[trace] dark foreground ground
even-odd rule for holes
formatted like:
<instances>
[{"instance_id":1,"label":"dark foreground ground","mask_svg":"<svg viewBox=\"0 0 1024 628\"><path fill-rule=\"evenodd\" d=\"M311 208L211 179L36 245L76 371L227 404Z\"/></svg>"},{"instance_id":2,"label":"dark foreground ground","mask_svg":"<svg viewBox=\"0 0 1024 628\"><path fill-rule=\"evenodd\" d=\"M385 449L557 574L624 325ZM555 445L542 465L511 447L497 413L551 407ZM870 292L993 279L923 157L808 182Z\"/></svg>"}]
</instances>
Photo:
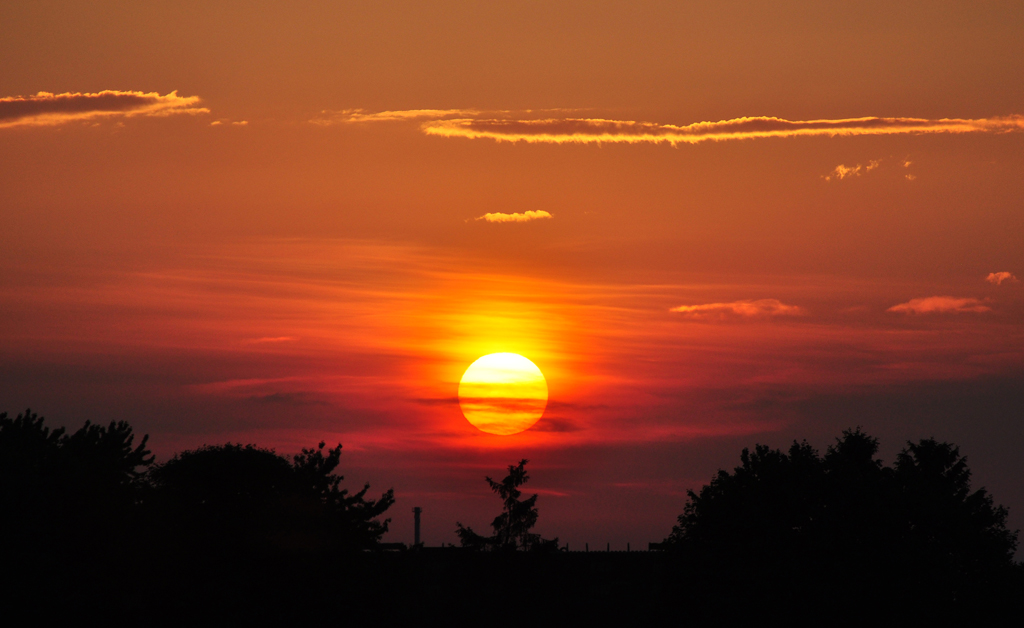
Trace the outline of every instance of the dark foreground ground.
<instances>
[{"instance_id":1,"label":"dark foreground ground","mask_svg":"<svg viewBox=\"0 0 1024 628\"><path fill-rule=\"evenodd\" d=\"M942 583L929 582L927 574L840 571L836 565L811 569L751 565L747 570L694 569L683 556L664 552L476 553L454 548L427 548L416 551L333 553L294 551L262 554L211 548L198 552L178 547L134 555L129 547L121 554L44 555L20 565L6 561L3 605L9 617L26 611L43 625L100 621L103 626L295 626L313 622L327 626L384 626L442 622L446 626L606 625L611 626L704 624L709 625L985 625L1024 612L1024 588L1019 567L998 581L951 593Z\"/></svg>"},{"instance_id":2,"label":"dark foreground ground","mask_svg":"<svg viewBox=\"0 0 1024 628\"><path fill-rule=\"evenodd\" d=\"M258 447L228 444L184 452L158 467L126 422L85 426L73 433L50 429L28 410L14 419L0 413L0 626L421 626L985 626L1016 625L1024 614L1024 568L1013 561L1018 533L1005 527L1007 512L982 489L971 489L967 463L954 445L928 439L909 444L891 468L876 459L878 441L858 430L847 431L822 456L805 443L794 443L788 452L759 446L741 453L741 466L720 473L690 498L672 533L656 552L564 552L526 533L536 520L535 497L523 497L516 488L528 480L522 460L502 482L489 481L505 505L491 538L458 528L463 541L491 552L448 547L388 551L377 542L386 529L381 519L394 500L391 490L374 499L340 489L340 446L326 450L324 442L289 459Z\"/></svg>"}]
</instances>

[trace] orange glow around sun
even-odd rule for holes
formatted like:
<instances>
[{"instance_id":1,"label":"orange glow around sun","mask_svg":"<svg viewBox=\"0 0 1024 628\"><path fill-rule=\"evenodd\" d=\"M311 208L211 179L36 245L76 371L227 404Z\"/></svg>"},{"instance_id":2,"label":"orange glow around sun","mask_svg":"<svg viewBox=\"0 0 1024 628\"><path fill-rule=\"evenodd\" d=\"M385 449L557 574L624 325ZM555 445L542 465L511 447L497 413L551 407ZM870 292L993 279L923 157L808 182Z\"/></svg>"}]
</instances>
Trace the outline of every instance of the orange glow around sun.
<instances>
[{"instance_id":1,"label":"orange glow around sun","mask_svg":"<svg viewBox=\"0 0 1024 628\"><path fill-rule=\"evenodd\" d=\"M482 357L471 364L462 377L458 392L462 412L469 422L483 432L499 435L511 435L527 430L537 422L543 414L548 400L548 389L546 381L539 368L529 359L514 353L494 353Z\"/></svg>"}]
</instances>

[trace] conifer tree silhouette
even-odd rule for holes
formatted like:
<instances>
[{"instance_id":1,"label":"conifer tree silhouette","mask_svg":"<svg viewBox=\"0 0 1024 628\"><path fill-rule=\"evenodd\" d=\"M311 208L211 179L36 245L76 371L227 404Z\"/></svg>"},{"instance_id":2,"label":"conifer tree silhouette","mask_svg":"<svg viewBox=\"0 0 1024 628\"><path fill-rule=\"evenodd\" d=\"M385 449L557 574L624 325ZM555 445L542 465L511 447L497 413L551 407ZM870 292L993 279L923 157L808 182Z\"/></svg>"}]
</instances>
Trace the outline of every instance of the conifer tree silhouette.
<instances>
[{"instance_id":1,"label":"conifer tree silhouette","mask_svg":"<svg viewBox=\"0 0 1024 628\"><path fill-rule=\"evenodd\" d=\"M463 547L475 549L487 549L508 551L525 550L538 551L557 550L558 539L545 540L530 531L538 520L538 511L536 507L537 493L526 499L521 499L523 493L518 489L530 479L525 469L528 460L522 459L518 465L509 465L508 474L500 483L487 476L485 478L492 491L499 495L504 503L502 513L495 518L491 525L495 533L489 537L482 536L458 522L456 532Z\"/></svg>"}]
</instances>

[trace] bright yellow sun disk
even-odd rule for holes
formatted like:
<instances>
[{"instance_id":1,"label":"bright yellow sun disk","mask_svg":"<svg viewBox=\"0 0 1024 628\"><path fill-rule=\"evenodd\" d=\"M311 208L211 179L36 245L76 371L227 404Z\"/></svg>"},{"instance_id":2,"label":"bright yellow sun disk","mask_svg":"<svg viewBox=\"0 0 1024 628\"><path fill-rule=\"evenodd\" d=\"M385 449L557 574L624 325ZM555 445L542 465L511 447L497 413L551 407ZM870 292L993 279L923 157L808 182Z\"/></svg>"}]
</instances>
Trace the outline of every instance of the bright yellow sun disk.
<instances>
[{"instance_id":1,"label":"bright yellow sun disk","mask_svg":"<svg viewBox=\"0 0 1024 628\"><path fill-rule=\"evenodd\" d=\"M481 431L499 435L508 435L521 432L529 428L542 417L548 398L548 389L546 381L539 368L527 358L513 353L494 353L479 358L467 369L460 382L458 394L462 411L466 419Z\"/></svg>"}]
</instances>

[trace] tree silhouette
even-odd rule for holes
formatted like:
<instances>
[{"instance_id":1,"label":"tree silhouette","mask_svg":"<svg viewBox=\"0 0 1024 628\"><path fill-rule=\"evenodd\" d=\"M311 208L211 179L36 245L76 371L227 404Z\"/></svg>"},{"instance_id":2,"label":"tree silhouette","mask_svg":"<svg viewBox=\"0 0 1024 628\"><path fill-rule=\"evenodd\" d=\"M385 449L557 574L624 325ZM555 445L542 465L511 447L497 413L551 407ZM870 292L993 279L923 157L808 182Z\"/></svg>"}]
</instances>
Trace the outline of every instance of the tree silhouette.
<instances>
[{"instance_id":1,"label":"tree silhouette","mask_svg":"<svg viewBox=\"0 0 1024 628\"><path fill-rule=\"evenodd\" d=\"M143 490L146 470L154 461L146 447L148 435L136 446L132 429L127 422L112 422L107 426L88 423L70 435L62 428L51 430L38 415L27 410L11 420L6 413L0 414L0 501L9 515L3 518L9 533L7 537L44 537L49 534L67 535L73 526L80 533L98 534L117 527L117 523L138 503Z\"/></svg>"},{"instance_id":2,"label":"tree silhouette","mask_svg":"<svg viewBox=\"0 0 1024 628\"><path fill-rule=\"evenodd\" d=\"M348 490L339 487L344 477L333 473L339 464L342 447L341 443L324 453L325 443L321 441L316 449L303 449L301 453L293 457L292 468L300 489L308 491L318 499L325 525L331 530L342 530L353 539L354 544L365 546L376 544L387 531L390 518L381 522L376 519L394 504L394 489L388 489L378 500L369 500L365 498L370 486L367 482L360 491L350 495Z\"/></svg>"},{"instance_id":3,"label":"tree silhouette","mask_svg":"<svg viewBox=\"0 0 1024 628\"><path fill-rule=\"evenodd\" d=\"M44 419L29 410L11 420L6 412L0 414L0 494L5 512L22 517L30 516L34 508L43 506L53 495L59 483L58 471L61 442L64 432L63 428L52 430L44 425ZM4 516L5 523L11 524L15 522Z\"/></svg>"},{"instance_id":4,"label":"tree silhouette","mask_svg":"<svg viewBox=\"0 0 1024 628\"><path fill-rule=\"evenodd\" d=\"M909 444L898 454L892 475L898 496L902 529L914 555L929 571L932 577L958 581L958 588L987 586L985 582L1011 561L1017 546L1018 532L1006 528L1008 512L1002 505L996 506L984 487L972 492L970 485L971 472L956 446L928 439Z\"/></svg>"},{"instance_id":5,"label":"tree silhouette","mask_svg":"<svg viewBox=\"0 0 1024 628\"><path fill-rule=\"evenodd\" d=\"M878 441L857 429L845 431L822 457L806 443L794 442L787 453L760 445L741 453L741 464L731 472L722 470L698 492L688 491L688 501L665 545L687 557L687 566L754 603L806 608L810 598L824 604L840 595L858 598L875 609L879 604L895 606L911 597L940 617L947 609L994 595L994 583L1008 581L1018 534L1006 528L1007 509L995 505L985 489L971 491L968 465L955 446L930 439L906 445L891 468L876 459Z\"/></svg>"},{"instance_id":6,"label":"tree silhouette","mask_svg":"<svg viewBox=\"0 0 1024 628\"><path fill-rule=\"evenodd\" d=\"M29 410L12 419L5 413L0 415L0 554L3 558L0 585L9 615L18 616L16 609L38 614L44 607L48 616L64 612L78 616L101 607L107 617L127 602L125 597L103 598L99 590L123 588L127 582L136 582L147 570L144 506L146 470L153 462L145 437L136 445L132 429L126 422L112 422L107 426L88 423L73 433L47 427L43 418Z\"/></svg>"},{"instance_id":7,"label":"tree silhouette","mask_svg":"<svg viewBox=\"0 0 1024 628\"><path fill-rule=\"evenodd\" d=\"M369 484L354 495L339 487L343 477L333 473L339 464L341 445L324 452L325 443L321 442L317 448L305 449L290 461L272 451L251 445L229 444L205 447L180 453L151 472L156 502L164 517L176 521L174 527L190 537L214 543L269 544L284 547L331 547L345 549L365 549L375 546L387 530L389 520L377 520L394 502L393 490L389 490L376 500L365 499Z\"/></svg>"},{"instance_id":8,"label":"tree silhouette","mask_svg":"<svg viewBox=\"0 0 1024 628\"><path fill-rule=\"evenodd\" d=\"M535 505L539 495L535 494L524 500L519 488L530 479L525 469L528 460L524 459L517 465L508 465L508 475L500 482L496 482L489 475L485 478L491 489L501 497L503 502L503 511L491 523L494 533L491 537L485 537L476 533L469 527L457 522L457 534L463 547L475 549L491 549L509 551L524 550L541 551L557 549L558 539L546 540L530 531L538 520L538 511Z\"/></svg>"}]
</instances>

